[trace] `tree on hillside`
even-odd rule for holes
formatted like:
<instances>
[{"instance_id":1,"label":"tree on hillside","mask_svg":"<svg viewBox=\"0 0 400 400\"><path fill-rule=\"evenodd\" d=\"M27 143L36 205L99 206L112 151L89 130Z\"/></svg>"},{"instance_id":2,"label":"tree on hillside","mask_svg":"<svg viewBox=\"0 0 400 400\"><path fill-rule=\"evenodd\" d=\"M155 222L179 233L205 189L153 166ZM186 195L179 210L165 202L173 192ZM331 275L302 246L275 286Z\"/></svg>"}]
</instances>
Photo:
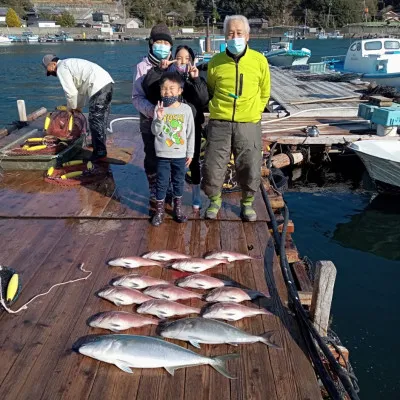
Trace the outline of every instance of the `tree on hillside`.
<instances>
[{"instance_id":1,"label":"tree on hillside","mask_svg":"<svg viewBox=\"0 0 400 400\"><path fill-rule=\"evenodd\" d=\"M10 8L9 8L6 15L6 23L8 27L19 27L21 26L21 22L20 19L14 9Z\"/></svg>"},{"instance_id":2,"label":"tree on hillside","mask_svg":"<svg viewBox=\"0 0 400 400\"><path fill-rule=\"evenodd\" d=\"M5 7L9 7L13 9L17 14L23 18L25 15L26 11L30 10L33 7L29 0L0 0L0 6Z\"/></svg>"},{"instance_id":3,"label":"tree on hillside","mask_svg":"<svg viewBox=\"0 0 400 400\"><path fill-rule=\"evenodd\" d=\"M75 25L75 20L73 16L73 15L66 11L65 11L60 15L62 16L57 17L56 20L57 24L58 24L63 27L74 27Z\"/></svg>"}]
</instances>

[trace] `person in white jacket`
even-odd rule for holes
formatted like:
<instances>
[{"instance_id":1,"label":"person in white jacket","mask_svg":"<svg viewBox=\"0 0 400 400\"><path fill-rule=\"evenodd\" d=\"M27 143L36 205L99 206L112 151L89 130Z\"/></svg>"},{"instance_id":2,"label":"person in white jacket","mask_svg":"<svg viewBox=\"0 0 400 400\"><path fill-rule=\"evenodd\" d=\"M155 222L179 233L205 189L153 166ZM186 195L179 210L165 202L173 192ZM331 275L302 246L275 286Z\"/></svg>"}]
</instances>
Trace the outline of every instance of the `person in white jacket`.
<instances>
[{"instance_id":1,"label":"person in white jacket","mask_svg":"<svg viewBox=\"0 0 400 400\"><path fill-rule=\"evenodd\" d=\"M81 111L85 105L88 98L89 101L89 111L88 122L92 140L93 149L92 160L99 160L107 156L106 143L106 133L108 116L110 111L110 104L112 99L114 82L108 72L96 64L86 60L76 58L72 58L61 60L54 54L47 54L42 58L42 63L47 72L47 76L57 76L64 90L67 102L67 108L72 111L75 110Z\"/></svg>"}]
</instances>

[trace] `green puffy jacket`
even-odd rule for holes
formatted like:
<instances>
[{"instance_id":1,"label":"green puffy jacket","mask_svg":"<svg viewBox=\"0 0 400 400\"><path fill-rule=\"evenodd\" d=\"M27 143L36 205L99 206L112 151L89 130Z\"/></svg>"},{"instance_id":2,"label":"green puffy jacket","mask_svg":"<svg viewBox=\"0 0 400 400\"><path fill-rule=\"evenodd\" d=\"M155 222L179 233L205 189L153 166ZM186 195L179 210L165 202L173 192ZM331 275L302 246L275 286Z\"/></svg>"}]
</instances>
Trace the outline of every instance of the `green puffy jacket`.
<instances>
[{"instance_id":1,"label":"green puffy jacket","mask_svg":"<svg viewBox=\"0 0 400 400\"><path fill-rule=\"evenodd\" d=\"M247 47L246 52L236 61L225 52L218 53L211 59L208 65L207 83L209 90L211 99L209 105L210 119L224 120L235 122L257 122L261 119L261 115L268 102L270 95L270 76L268 63L266 59L262 54Z\"/></svg>"}]
</instances>

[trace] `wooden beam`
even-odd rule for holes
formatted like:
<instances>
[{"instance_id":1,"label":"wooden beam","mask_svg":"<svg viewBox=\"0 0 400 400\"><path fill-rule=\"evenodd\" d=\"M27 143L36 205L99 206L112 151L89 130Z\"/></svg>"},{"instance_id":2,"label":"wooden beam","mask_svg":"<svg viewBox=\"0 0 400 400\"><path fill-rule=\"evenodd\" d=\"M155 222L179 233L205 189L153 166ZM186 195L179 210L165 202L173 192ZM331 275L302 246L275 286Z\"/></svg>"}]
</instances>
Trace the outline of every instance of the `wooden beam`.
<instances>
[{"instance_id":1,"label":"wooden beam","mask_svg":"<svg viewBox=\"0 0 400 400\"><path fill-rule=\"evenodd\" d=\"M288 222L287 229L287 233L294 233L295 229L294 224L292 220L289 220ZM278 230L278 232L282 233L283 229L283 221L277 218ZM268 227L271 234L272 232L272 226L271 222L268 222Z\"/></svg>"},{"instance_id":2,"label":"wooden beam","mask_svg":"<svg viewBox=\"0 0 400 400\"><path fill-rule=\"evenodd\" d=\"M330 312L333 295L333 290L337 272L335 265L330 261L318 261L316 264L315 276L310 315L315 327L322 337L327 336L327 332L329 323Z\"/></svg>"},{"instance_id":3,"label":"wooden beam","mask_svg":"<svg viewBox=\"0 0 400 400\"><path fill-rule=\"evenodd\" d=\"M291 234L287 234L286 238L285 249L287 258L289 263L294 263L299 261L300 260L298 251L292 238Z\"/></svg>"},{"instance_id":4,"label":"wooden beam","mask_svg":"<svg viewBox=\"0 0 400 400\"><path fill-rule=\"evenodd\" d=\"M302 305L310 307L311 306L312 298L312 292L310 292L298 291L299 298Z\"/></svg>"}]
</instances>

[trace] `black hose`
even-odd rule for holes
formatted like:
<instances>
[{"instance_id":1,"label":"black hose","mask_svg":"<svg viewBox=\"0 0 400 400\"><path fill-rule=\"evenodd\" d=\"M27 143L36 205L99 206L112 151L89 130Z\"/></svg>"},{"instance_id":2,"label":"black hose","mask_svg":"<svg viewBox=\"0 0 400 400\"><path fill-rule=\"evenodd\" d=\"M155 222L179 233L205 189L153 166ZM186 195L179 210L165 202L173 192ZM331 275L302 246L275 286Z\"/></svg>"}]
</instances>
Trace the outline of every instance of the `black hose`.
<instances>
[{"instance_id":1,"label":"black hose","mask_svg":"<svg viewBox=\"0 0 400 400\"><path fill-rule=\"evenodd\" d=\"M280 261L283 274L287 285L290 298L294 306L295 313L299 321L299 325L309 350L310 356L321 380L332 399L343 399L336 387L334 382L326 370L320 358L318 351L312 338L313 336L326 357L332 369L338 377L352 400L360 400L352 385L350 380L325 343L310 321L303 307L300 302L298 294L286 255L285 246L286 235L289 218L289 212L287 206L284 207L284 223L281 238L279 235L277 223L266 191L261 183L261 192L271 220L273 231L275 241L280 250Z\"/></svg>"}]
</instances>

